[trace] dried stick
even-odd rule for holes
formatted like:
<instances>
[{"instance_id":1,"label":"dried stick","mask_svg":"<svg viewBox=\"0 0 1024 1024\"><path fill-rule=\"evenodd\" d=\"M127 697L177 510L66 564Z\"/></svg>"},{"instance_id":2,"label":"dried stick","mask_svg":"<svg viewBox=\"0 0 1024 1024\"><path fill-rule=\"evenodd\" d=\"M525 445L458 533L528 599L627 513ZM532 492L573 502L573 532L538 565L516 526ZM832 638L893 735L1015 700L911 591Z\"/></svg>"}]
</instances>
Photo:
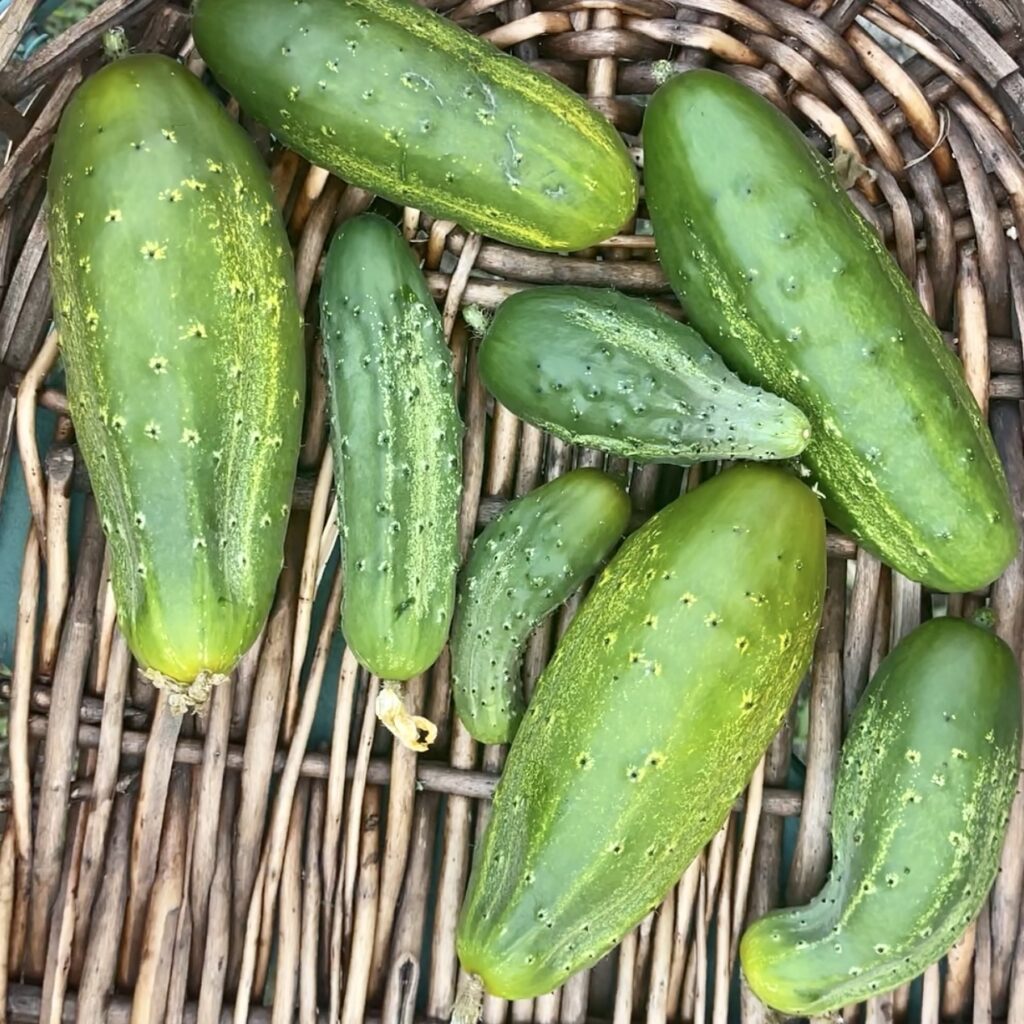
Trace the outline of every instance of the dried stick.
<instances>
[{"instance_id":1,"label":"dried stick","mask_svg":"<svg viewBox=\"0 0 1024 1024\"><path fill-rule=\"evenodd\" d=\"M668 994L675 932L677 887L673 887L657 912L651 961L650 982L647 1000L646 1016L647 1024L663 1024L667 1019Z\"/></svg>"},{"instance_id":2,"label":"dried stick","mask_svg":"<svg viewBox=\"0 0 1024 1024\"><path fill-rule=\"evenodd\" d=\"M377 922L374 933L374 944L369 985L369 997L374 1002L378 1001L386 974L390 940L407 861L413 822L413 812L416 790L416 768L417 754L398 742L393 742L391 757L391 772L388 790L387 821L381 864ZM411 713L415 714L422 703L425 678L422 674L405 684L405 699Z\"/></svg>"},{"instance_id":3,"label":"dried stick","mask_svg":"<svg viewBox=\"0 0 1024 1024\"><path fill-rule=\"evenodd\" d=\"M311 623L320 559L320 540L327 519L333 474L333 463L329 446L322 458L309 516L299 587L292 641L291 669L288 678L283 735L285 742L290 741L299 697L299 684L311 628ZM332 631L337 619L336 615L330 619Z\"/></svg>"},{"instance_id":4,"label":"dried stick","mask_svg":"<svg viewBox=\"0 0 1024 1024\"><path fill-rule=\"evenodd\" d=\"M34 525L30 526L23 558L18 605L10 701L8 711L8 752L11 786L13 835L15 844L17 881L14 891L25 894L32 860L32 792L28 728L34 656L40 572L40 552ZM20 963L25 922L15 920L12 926L11 947L17 954L13 962Z\"/></svg>"},{"instance_id":5,"label":"dried stick","mask_svg":"<svg viewBox=\"0 0 1024 1024\"><path fill-rule=\"evenodd\" d=\"M279 908L277 918L277 955L274 976L274 996L271 1024L291 1024L294 1019L301 949L302 884L301 885L303 835L305 831L309 788L309 781L301 780L296 786L285 844L279 884Z\"/></svg>"},{"instance_id":6,"label":"dried stick","mask_svg":"<svg viewBox=\"0 0 1024 1024\"><path fill-rule=\"evenodd\" d=\"M59 643L62 624L70 589L68 537L70 506L69 490L73 472L74 458L69 447L61 447L47 456L46 549L44 554L47 569L45 610L40 639L39 672L46 677L52 675Z\"/></svg>"},{"instance_id":7,"label":"dried stick","mask_svg":"<svg viewBox=\"0 0 1024 1024\"><path fill-rule=\"evenodd\" d=\"M228 972L228 987L236 987L245 943L245 930L258 870L257 865L264 831L273 763L265 752L276 749L284 697L282 682L290 671L291 643L298 578L295 568L297 543L305 532L302 518L293 514L288 530L284 567L265 631L265 638L257 670L249 713L240 782L239 803L232 853L232 934Z\"/></svg>"},{"instance_id":8,"label":"dried stick","mask_svg":"<svg viewBox=\"0 0 1024 1024\"><path fill-rule=\"evenodd\" d=\"M235 677L233 672L231 684L215 687L212 693L206 725L203 761L198 774L192 819L194 831L190 844L189 902L192 926L200 940L191 944L191 975L197 979L202 966L204 945L200 938L206 935L210 890L217 865L217 839L220 823L221 803L232 712L233 685Z\"/></svg>"},{"instance_id":9,"label":"dried stick","mask_svg":"<svg viewBox=\"0 0 1024 1024\"><path fill-rule=\"evenodd\" d=\"M318 1012L317 972L319 957L321 903L323 899L323 873L320 865L326 798L326 786L321 780L310 782L309 805L302 892L299 976L299 995L298 1024L317 1024Z\"/></svg>"},{"instance_id":10,"label":"dried stick","mask_svg":"<svg viewBox=\"0 0 1024 1024\"><path fill-rule=\"evenodd\" d=\"M613 1010L613 1024L628 1024L632 1021L634 996L633 981L635 970L637 943L637 930L633 929L625 937L619 947L618 954L618 969Z\"/></svg>"},{"instance_id":11,"label":"dried stick","mask_svg":"<svg viewBox=\"0 0 1024 1024\"><path fill-rule=\"evenodd\" d=\"M260 902L262 909L249 919L261 922L262 964L269 956L269 926L273 919L273 910L276 900L291 813L291 805L300 776L300 764L307 745L315 714L335 626L339 615L342 589L342 575L339 568L335 574L304 693L299 717L280 779L274 807L266 836L265 872L262 890L254 890L253 903ZM245 941L256 940L257 936L249 931ZM258 974L264 974L262 966Z\"/></svg>"},{"instance_id":12,"label":"dried stick","mask_svg":"<svg viewBox=\"0 0 1024 1024\"><path fill-rule=\"evenodd\" d=\"M733 862L736 842L736 828L730 827L724 857L723 871L716 916L717 920L716 926L714 988L712 996L712 1024L728 1024L729 995L730 991L729 981L732 971L732 937L730 924L732 917Z\"/></svg>"},{"instance_id":13,"label":"dried stick","mask_svg":"<svg viewBox=\"0 0 1024 1024\"><path fill-rule=\"evenodd\" d=\"M100 882L109 823L115 804L125 696L131 667L131 655L121 631L116 631L105 675L103 711L100 729L100 740L93 772L93 787L77 895L76 928L72 975L79 976L84 959L93 904Z\"/></svg>"},{"instance_id":14,"label":"dried stick","mask_svg":"<svg viewBox=\"0 0 1024 1024\"><path fill-rule=\"evenodd\" d=\"M80 547L73 599L66 619L52 690L52 698L41 777L32 869L32 893L29 916L26 970L31 977L41 976L45 966L49 919L58 888L67 827L66 813L71 779L68 769L77 752L76 740L78 719L94 632L94 615L104 544L93 504L88 502Z\"/></svg>"},{"instance_id":15,"label":"dried stick","mask_svg":"<svg viewBox=\"0 0 1024 1024\"><path fill-rule=\"evenodd\" d=\"M9 824L0 843L0 1024L8 1024L7 1005L11 925L13 916L15 875L15 839L13 826Z\"/></svg>"},{"instance_id":16,"label":"dried stick","mask_svg":"<svg viewBox=\"0 0 1024 1024\"><path fill-rule=\"evenodd\" d=\"M58 352L58 334L52 329L19 386L16 407L16 426L18 446L32 518L42 549L46 549L46 502L43 472L36 443L35 426L36 395L56 360Z\"/></svg>"},{"instance_id":17,"label":"dried stick","mask_svg":"<svg viewBox=\"0 0 1024 1024\"><path fill-rule=\"evenodd\" d=\"M333 899L336 888L339 869L339 853L344 803L349 741L356 684L361 669L351 649L346 647L343 653L336 690L337 694L332 735L326 797L326 805L320 861L323 873L324 910L323 917L323 947L329 951L334 917L341 907ZM331 971L328 977L330 987L340 984L340 977Z\"/></svg>"},{"instance_id":18,"label":"dried stick","mask_svg":"<svg viewBox=\"0 0 1024 1024\"><path fill-rule=\"evenodd\" d=\"M89 919L89 939L86 945L78 991L76 1021L80 1024L90 1024L102 1020L107 996L114 986L126 895L128 890L131 824L133 812L133 797L124 793L116 798L100 888L92 907Z\"/></svg>"},{"instance_id":19,"label":"dried stick","mask_svg":"<svg viewBox=\"0 0 1024 1024\"><path fill-rule=\"evenodd\" d=\"M228 963L231 950L231 858L230 851L233 833L232 823L237 802L238 785L236 779L229 779L224 789L217 843L217 856L216 867L210 890L206 933L201 944L205 946L195 1024L221 1024Z\"/></svg>"},{"instance_id":20,"label":"dried stick","mask_svg":"<svg viewBox=\"0 0 1024 1024\"><path fill-rule=\"evenodd\" d=\"M182 718L170 710L168 694L161 692L158 699L142 772L132 838L132 856L130 864L130 884L126 906L121 955L118 967L118 982L125 988L133 988L146 924L146 910L157 873L159 850L172 771L174 746L182 724Z\"/></svg>"},{"instance_id":21,"label":"dried stick","mask_svg":"<svg viewBox=\"0 0 1024 1024\"><path fill-rule=\"evenodd\" d=\"M766 757L762 756L747 788L747 799L743 819L743 831L737 858L735 893L732 903L731 938L729 949L729 967L735 962L740 938L744 924L756 842L761 816ZM719 927L723 927L724 922L720 922Z\"/></svg>"},{"instance_id":22,"label":"dried stick","mask_svg":"<svg viewBox=\"0 0 1024 1024\"><path fill-rule=\"evenodd\" d=\"M76 925L76 905L77 889L85 832L85 811L80 805L72 809L69 816L72 822L71 841L66 858L56 905L51 924L43 986L41 1021L47 1024L60 1024L63 1017L63 1005L68 986L68 976L71 964L72 946Z\"/></svg>"},{"instance_id":23,"label":"dried stick","mask_svg":"<svg viewBox=\"0 0 1024 1024\"><path fill-rule=\"evenodd\" d=\"M340 1024L362 1024L365 1017L366 999L373 945L373 932L376 922L379 873L380 811L380 790L375 787L368 787L364 796L359 863L359 884L355 901L350 958Z\"/></svg>"},{"instance_id":24,"label":"dried stick","mask_svg":"<svg viewBox=\"0 0 1024 1024\"><path fill-rule=\"evenodd\" d=\"M436 794L423 794L417 800L410 851L400 909L394 931L391 960L384 992L382 1019L386 1022L409 1022L414 1016L421 969L421 959L424 949L424 922L429 891L434 845L438 798Z\"/></svg>"},{"instance_id":25,"label":"dried stick","mask_svg":"<svg viewBox=\"0 0 1024 1024\"><path fill-rule=\"evenodd\" d=\"M360 831L362 827L364 799L367 786L367 771L376 725L375 701L380 688L380 679L370 675L365 711L356 753L354 773L350 790L343 856L343 868L340 881L342 892L343 936L347 939L352 933L356 879L359 865Z\"/></svg>"},{"instance_id":26,"label":"dried stick","mask_svg":"<svg viewBox=\"0 0 1024 1024\"><path fill-rule=\"evenodd\" d=\"M812 671L811 701L806 780L800 824L786 895L790 904L806 903L818 890L824 881L829 863L829 847L830 811L841 740L843 684L841 658L843 635L845 596L845 563L830 561L827 570L827 589L822 626L816 642Z\"/></svg>"},{"instance_id":27,"label":"dried stick","mask_svg":"<svg viewBox=\"0 0 1024 1024\"><path fill-rule=\"evenodd\" d=\"M185 872L186 819L189 800L189 780L187 771L179 768L174 771L168 788L166 826L160 851L159 864L148 899L148 910L141 936L138 971L134 986L132 1008L132 1024L160 1024L164 1021L178 913L182 909Z\"/></svg>"}]
</instances>

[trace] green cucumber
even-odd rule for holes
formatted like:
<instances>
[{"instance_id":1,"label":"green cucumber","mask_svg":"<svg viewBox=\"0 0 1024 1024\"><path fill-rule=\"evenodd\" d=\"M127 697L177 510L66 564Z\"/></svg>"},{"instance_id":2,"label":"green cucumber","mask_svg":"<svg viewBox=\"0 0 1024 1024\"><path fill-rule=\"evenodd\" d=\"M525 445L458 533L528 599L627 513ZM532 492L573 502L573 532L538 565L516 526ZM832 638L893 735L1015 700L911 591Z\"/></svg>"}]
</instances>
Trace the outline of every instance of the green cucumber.
<instances>
[{"instance_id":1,"label":"green cucumber","mask_svg":"<svg viewBox=\"0 0 1024 1024\"><path fill-rule=\"evenodd\" d=\"M997 872L1010 805L1016 789L1020 735L1020 702L1017 665L1009 648L992 633L961 619L935 619L916 629L883 661L857 709L842 751L832 815L833 868L823 890L810 905L769 913L747 930L740 945L743 970L753 991L767 1004L785 1013L803 1016L823 1014L889 990L914 977L945 954L980 909Z\"/></svg>"},{"instance_id":2,"label":"green cucumber","mask_svg":"<svg viewBox=\"0 0 1024 1024\"><path fill-rule=\"evenodd\" d=\"M228 672L259 634L272 601L282 558L302 423L305 376L304 353L289 245L261 159L251 142L193 75L167 57L126 56L87 79L69 102L57 132L48 184L50 257L56 318L67 379L69 407L110 547L112 581L120 626L136 659L155 676L181 691L179 699L200 701L209 682Z\"/></svg>"},{"instance_id":3,"label":"green cucumber","mask_svg":"<svg viewBox=\"0 0 1024 1024\"><path fill-rule=\"evenodd\" d=\"M630 501L620 484L597 469L580 468L555 479L511 503L477 538L459 581L457 604L451 634L453 694L458 715L474 739L488 743L507 743L513 738L526 706L519 689L519 666L522 650L531 631L591 576L621 537L629 519Z\"/></svg>"},{"instance_id":4,"label":"green cucumber","mask_svg":"<svg viewBox=\"0 0 1024 1024\"><path fill-rule=\"evenodd\" d=\"M543 250L579 249L605 240L633 214L637 198L637 178L625 147L612 125L571 90L410 0L198 0L192 25L198 49L218 79L237 96L242 106L297 152L353 183L385 197L505 241Z\"/></svg>"},{"instance_id":5,"label":"green cucumber","mask_svg":"<svg viewBox=\"0 0 1024 1024\"><path fill-rule=\"evenodd\" d=\"M805 415L789 402L741 382L695 332L646 302L609 290L555 285L512 294L497 310L480 350L479 371L486 386L513 413L563 439L644 462L685 464L718 459L782 459L800 455L811 432Z\"/></svg>"},{"instance_id":6,"label":"green cucumber","mask_svg":"<svg viewBox=\"0 0 1024 1024\"><path fill-rule=\"evenodd\" d=\"M458 518L461 490L461 451L463 427L455 402L452 363L437 308L410 249L398 231L387 220L369 213L346 223L333 238L325 264L320 299L345 579L342 616L343 635L361 664L384 680L406 680L430 667L446 641L453 610L458 561Z\"/></svg>"},{"instance_id":7,"label":"green cucumber","mask_svg":"<svg viewBox=\"0 0 1024 1024\"><path fill-rule=\"evenodd\" d=\"M830 167L813 152L797 128L768 101L724 74L696 69L662 85L650 103L644 126L646 195L663 265L691 323L745 381L762 385L799 406L811 420L812 436L803 458L826 499L825 512L834 523L906 576L942 591L968 591L993 581L1017 553L1018 533L998 455L957 362L890 255L839 186Z\"/></svg>"},{"instance_id":8,"label":"green cucumber","mask_svg":"<svg viewBox=\"0 0 1024 1024\"><path fill-rule=\"evenodd\" d=\"M781 469L751 464L728 470L667 506L627 540L596 582L540 680L510 750L460 917L456 942L461 963L490 993L507 998L532 997L549 991L608 952L659 901L721 824L784 716L811 657L823 596L825 569L824 518L811 490Z\"/></svg>"}]
</instances>

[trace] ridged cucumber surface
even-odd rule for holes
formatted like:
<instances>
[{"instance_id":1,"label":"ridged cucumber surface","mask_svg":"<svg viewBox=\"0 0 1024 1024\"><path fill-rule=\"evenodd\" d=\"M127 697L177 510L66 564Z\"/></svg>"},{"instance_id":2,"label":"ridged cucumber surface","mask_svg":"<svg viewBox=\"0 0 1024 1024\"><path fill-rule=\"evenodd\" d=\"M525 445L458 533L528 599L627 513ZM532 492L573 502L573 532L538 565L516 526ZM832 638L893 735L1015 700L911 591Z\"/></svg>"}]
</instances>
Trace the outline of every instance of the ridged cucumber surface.
<instances>
[{"instance_id":1,"label":"ridged cucumber surface","mask_svg":"<svg viewBox=\"0 0 1024 1024\"><path fill-rule=\"evenodd\" d=\"M480 349L479 370L488 389L515 414L566 440L645 462L685 464L715 459L785 459L802 453L811 430L804 414L789 402L740 381L692 329L676 321L647 302L609 290L568 286L552 286L525 290L507 298L497 310Z\"/></svg>"},{"instance_id":2,"label":"ridged cucumber surface","mask_svg":"<svg viewBox=\"0 0 1024 1024\"><path fill-rule=\"evenodd\" d=\"M724 74L697 69L663 84L650 103L644 125L646 194L662 263L691 323L743 379L770 389L800 407L811 420L812 436L803 458L826 498L827 517L900 572L937 590L959 592L984 586L1000 574L1018 551L1018 532L999 458L959 365L888 252L793 123L765 99Z\"/></svg>"},{"instance_id":3,"label":"ridged cucumber surface","mask_svg":"<svg viewBox=\"0 0 1024 1024\"><path fill-rule=\"evenodd\" d=\"M767 1004L787 1014L814 1017L892 989L914 977L945 954L977 914L997 873L1009 809L1017 784L1020 735L1020 702L1017 665L1009 648L989 631L959 619L934 619L905 638L883 662L859 705L842 751L832 815L833 866L823 890L809 905L771 913L748 928L741 943L741 961L749 986Z\"/></svg>"},{"instance_id":4,"label":"ridged cucumber surface","mask_svg":"<svg viewBox=\"0 0 1024 1024\"><path fill-rule=\"evenodd\" d=\"M344 224L330 244L320 292L323 339L329 382L331 433L337 483L345 580L341 626L347 642L363 665L384 680L406 680L430 667L446 641L453 610L458 562L458 518L461 489L462 423L455 403L452 362L437 309L413 255L400 233L387 220L369 213Z\"/></svg>"},{"instance_id":5,"label":"ridged cucumber surface","mask_svg":"<svg viewBox=\"0 0 1024 1024\"><path fill-rule=\"evenodd\" d=\"M271 128L275 135L311 161L372 192L514 244L545 250L577 249L596 244L616 232L633 213L637 198L636 174L625 147L612 125L571 90L422 6L403 0L198 0L193 26L197 46L218 79L238 98L243 108Z\"/></svg>"},{"instance_id":6,"label":"ridged cucumber surface","mask_svg":"<svg viewBox=\"0 0 1024 1024\"><path fill-rule=\"evenodd\" d=\"M523 648L532 630L594 573L624 533L631 507L624 489L608 475L596 469L579 468L557 478L514 501L478 537L460 577L451 637L453 694L458 715L474 739L487 743L505 743L512 739L526 707L520 690L519 666Z\"/></svg>"},{"instance_id":7,"label":"ridged cucumber surface","mask_svg":"<svg viewBox=\"0 0 1024 1024\"><path fill-rule=\"evenodd\" d=\"M824 521L818 500L797 478L779 469L751 464L726 471L667 506L627 539L594 585L543 674L513 742L479 849L456 934L460 962L492 994L511 999L545 994L608 952L637 922L654 908L722 822L784 716L811 656L823 595L825 566Z\"/></svg>"},{"instance_id":8,"label":"ridged cucumber surface","mask_svg":"<svg viewBox=\"0 0 1024 1024\"><path fill-rule=\"evenodd\" d=\"M121 629L139 663L199 702L209 678L227 673L256 638L270 607L282 558L303 415L304 353L289 245L262 162L254 146L193 75L167 57L126 56L88 78L73 96L59 124L48 181L50 257L55 309L72 416L110 547L112 581Z\"/></svg>"}]
</instances>

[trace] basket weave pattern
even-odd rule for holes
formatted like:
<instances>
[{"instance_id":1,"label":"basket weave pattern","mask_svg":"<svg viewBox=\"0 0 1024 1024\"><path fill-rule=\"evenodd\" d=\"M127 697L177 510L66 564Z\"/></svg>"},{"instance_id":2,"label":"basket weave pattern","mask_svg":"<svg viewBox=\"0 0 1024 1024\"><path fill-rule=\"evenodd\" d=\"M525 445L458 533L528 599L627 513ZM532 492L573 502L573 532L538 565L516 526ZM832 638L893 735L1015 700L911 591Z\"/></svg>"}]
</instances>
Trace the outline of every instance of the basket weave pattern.
<instances>
[{"instance_id":1,"label":"basket weave pattern","mask_svg":"<svg viewBox=\"0 0 1024 1024\"><path fill-rule=\"evenodd\" d=\"M447 1019L458 979L453 930L474 844L483 827L503 749L477 747L451 715L448 654L409 687L410 700L441 729L426 756L393 746L373 717L378 684L346 652L339 672L326 670L342 585L327 557L336 535L316 323L316 288L323 250L335 225L365 209L374 198L279 148L242 116L267 156L293 243L312 366L302 463L284 570L264 635L201 717L178 718L134 666L115 625L102 533L90 499L74 564L68 559L70 494L88 487L62 393L43 384L54 361L43 203L49 146L68 95L98 63L102 32L121 24L134 50L173 53L200 75L185 8L158 0L111 0L23 62L11 57L36 2L15 0L0 21L0 130L12 141L0 177L0 480L18 448L28 484L33 521L24 548L14 664L1 692L10 696L10 790L0 800L0 1024L5 1020L303 1022ZM1024 319L1024 168L1016 139L1024 139L1021 0L665 0L441 0L449 16L582 92L625 133L639 164L642 103L665 73L704 65L724 70L771 98L826 153L843 149L865 167L850 194L888 244L961 359L972 392L990 420L1020 514L1024 504L1021 323ZM830 532L828 594L811 674L804 790L788 790L792 724L778 734L737 809L667 899L609 958L550 996L514 1004L487 1000L485 1021L767 1021L767 1010L729 983L742 924L775 904L807 900L822 882L829 859L829 807L843 730L867 678L892 644L932 613L934 596ZM509 499L577 465L606 465L605 456L549 438L488 399L476 372L475 345L459 312L467 303L491 308L517 289L551 281L617 287L678 312L658 266L642 203L637 222L598 248L566 257L521 251L405 209L403 231L422 256L454 353L466 434L461 546ZM981 914L940 969L928 970L913 999L913 1019L1024 1022L1024 797L1017 796L998 882ZM1020 555L990 592L949 598L950 614L968 615L990 596L1003 637L1020 653L1024 626L1024 559ZM700 480L700 469L632 468L630 492L638 519ZM523 675L535 680L579 603L580 594L531 638ZM909 1017L909 986L848 1012L866 1024ZM337 687L338 698L329 748L306 750L320 690ZM55 441L40 452L34 428L37 403L59 413ZM784 822L799 819L788 875L781 875ZM901 65L868 27L880 29L915 53ZM329 592L325 625L314 630L313 598Z\"/></svg>"}]
</instances>

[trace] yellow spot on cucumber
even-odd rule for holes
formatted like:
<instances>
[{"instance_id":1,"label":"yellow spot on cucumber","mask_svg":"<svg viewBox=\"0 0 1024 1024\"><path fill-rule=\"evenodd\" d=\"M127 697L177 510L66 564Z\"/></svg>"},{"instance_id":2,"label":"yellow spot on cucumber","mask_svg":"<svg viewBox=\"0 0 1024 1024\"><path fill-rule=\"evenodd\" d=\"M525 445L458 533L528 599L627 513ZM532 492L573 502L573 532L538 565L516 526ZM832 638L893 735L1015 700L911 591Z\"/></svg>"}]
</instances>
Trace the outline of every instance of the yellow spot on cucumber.
<instances>
[{"instance_id":1,"label":"yellow spot on cucumber","mask_svg":"<svg viewBox=\"0 0 1024 1024\"><path fill-rule=\"evenodd\" d=\"M204 339L208 336L204 324L197 322L191 322L185 329L184 333L180 336L182 340L191 339Z\"/></svg>"}]
</instances>

